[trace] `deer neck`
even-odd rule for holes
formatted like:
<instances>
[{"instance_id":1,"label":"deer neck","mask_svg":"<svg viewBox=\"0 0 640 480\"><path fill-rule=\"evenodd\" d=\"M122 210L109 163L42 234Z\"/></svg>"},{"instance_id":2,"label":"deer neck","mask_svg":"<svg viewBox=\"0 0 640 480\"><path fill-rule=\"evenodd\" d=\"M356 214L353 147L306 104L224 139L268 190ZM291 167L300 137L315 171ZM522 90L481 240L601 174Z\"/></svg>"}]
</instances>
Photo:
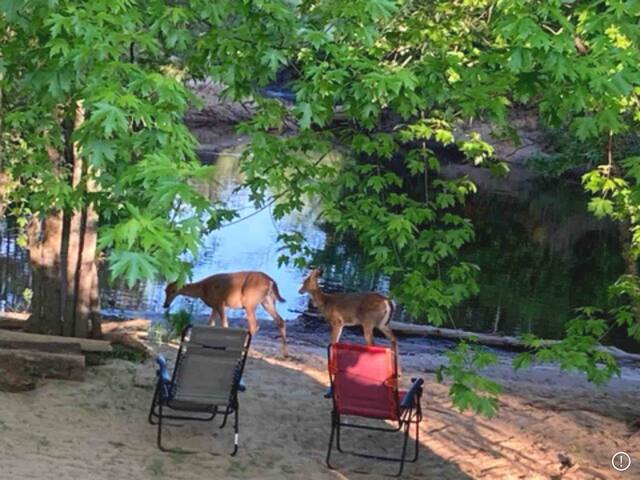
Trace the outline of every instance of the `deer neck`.
<instances>
[{"instance_id":1,"label":"deer neck","mask_svg":"<svg viewBox=\"0 0 640 480\"><path fill-rule=\"evenodd\" d=\"M314 304L320 311L324 311L327 304L328 295L321 291L319 287L317 287L308 291Z\"/></svg>"},{"instance_id":2,"label":"deer neck","mask_svg":"<svg viewBox=\"0 0 640 480\"><path fill-rule=\"evenodd\" d=\"M178 294L189 297L194 298L201 298L203 295L203 291L202 286L198 283L193 283L189 284L185 284L182 288L178 290Z\"/></svg>"}]
</instances>

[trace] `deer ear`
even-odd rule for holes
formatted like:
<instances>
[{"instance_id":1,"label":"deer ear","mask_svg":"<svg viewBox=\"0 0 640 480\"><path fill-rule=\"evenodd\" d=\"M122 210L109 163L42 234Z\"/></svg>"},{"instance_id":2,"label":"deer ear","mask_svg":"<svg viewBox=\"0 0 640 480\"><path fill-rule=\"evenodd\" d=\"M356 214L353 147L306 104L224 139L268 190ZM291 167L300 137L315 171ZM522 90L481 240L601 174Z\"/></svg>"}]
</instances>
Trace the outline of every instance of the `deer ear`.
<instances>
[{"instance_id":1,"label":"deer ear","mask_svg":"<svg viewBox=\"0 0 640 480\"><path fill-rule=\"evenodd\" d=\"M324 272L324 271L323 267L318 267L316 270L317 277L318 276L322 276Z\"/></svg>"}]
</instances>

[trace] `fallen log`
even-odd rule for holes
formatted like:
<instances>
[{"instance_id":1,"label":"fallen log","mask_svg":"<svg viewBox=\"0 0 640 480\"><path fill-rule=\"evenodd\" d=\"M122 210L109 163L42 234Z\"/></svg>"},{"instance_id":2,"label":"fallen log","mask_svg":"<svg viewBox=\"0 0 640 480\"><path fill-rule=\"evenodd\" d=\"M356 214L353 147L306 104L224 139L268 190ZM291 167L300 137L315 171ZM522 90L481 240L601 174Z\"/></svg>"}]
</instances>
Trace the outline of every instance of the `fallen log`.
<instances>
[{"instance_id":1,"label":"fallen log","mask_svg":"<svg viewBox=\"0 0 640 480\"><path fill-rule=\"evenodd\" d=\"M426 325L409 324L395 321L391 321L390 325L393 331L405 335L428 336L436 336L442 338L454 340L469 340L474 339L480 344L505 348L526 349L527 347L523 341L516 337L471 332L459 329L453 329L437 327ZM551 340L542 340L543 346L551 345L558 342Z\"/></svg>"},{"instance_id":2,"label":"fallen log","mask_svg":"<svg viewBox=\"0 0 640 480\"><path fill-rule=\"evenodd\" d=\"M490 334L469 332L464 330L443 328L426 325L418 325L392 321L390 325L394 332L407 335L430 336L434 336L454 340L466 340L475 339L477 343L484 345L519 350L526 350L529 348L520 338L509 336L502 336ZM606 346L602 345L597 348L601 351L611 354L615 359L640 362L640 354L629 353L613 346ZM540 344L544 347L553 345L560 342L557 340L542 340Z\"/></svg>"},{"instance_id":3,"label":"fallen log","mask_svg":"<svg viewBox=\"0 0 640 480\"><path fill-rule=\"evenodd\" d=\"M141 332L148 331L151 324L151 320L145 319L131 319L133 320L101 322L101 329L103 334L104 334L116 331L135 332Z\"/></svg>"},{"instance_id":4,"label":"fallen log","mask_svg":"<svg viewBox=\"0 0 640 480\"><path fill-rule=\"evenodd\" d=\"M0 349L0 391L23 391L35 388L37 379L49 378L81 381L84 377L85 358L81 355L54 353L14 349Z\"/></svg>"},{"instance_id":5,"label":"fallen log","mask_svg":"<svg viewBox=\"0 0 640 480\"><path fill-rule=\"evenodd\" d=\"M8 349L31 350L52 353L59 353L81 355L82 351L81 347L79 343L74 343L54 342L46 343L34 341L22 340L4 340L0 339L0 349Z\"/></svg>"},{"instance_id":6,"label":"fallen log","mask_svg":"<svg viewBox=\"0 0 640 480\"><path fill-rule=\"evenodd\" d=\"M10 312L0 312L0 329L5 329L18 330L22 329L25 325L28 318L30 314L26 313Z\"/></svg>"},{"instance_id":7,"label":"fallen log","mask_svg":"<svg viewBox=\"0 0 640 480\"><path fill-rule=\"evenodd\" d=\"M25 341L37 343L56 343L79 344L83 352L111 352L112 348L109 341L71 337L66 337L51 335L45 335L32 333L11 331L0 331L0 341Z\"/></svg>"},{"instance_id":8,"label":"fallen log","mask_svg":"<svg viewBox=\"0 0 640 480\"><path fill-rule=\"evenodd\" d=\"M410 336L433 336L456 341L475 339L479 344L501 348L506 348L523 351L530 349L522 340L516 337L471 332L463 330L436 327L427 325L410 324L391 320L390 325L395 334ZM629 353L613 346L600 346L599 350L609 353L615 358L619 360L625 360L635 362L640 362L640 354ZM312 318L322 319L324 317L320 313L305 311L290 310L293 312ZM558 343L558 340L542 340L542 346L550 346Z\"/></svg>"},{"instance_id":9,"label":"fallen log","mask_svg":"<svg viewBox=\"0 0 640 480\"><path fill-rule=\"evenodd\" d=\"M636 362L640 362L640 354L629 353L614 346L601 346L599 349L610 354L615 358L625 360Z\"/></svg>"},{"instance_id":10,"label":"fallen log","mask_svg":"<svg viewBox=\"0 0 640 480\"><path fill-rule=\"evenodd\" d=\"M149 347L140 341L133 335L126 332L110 332L103 335L103 339L109 341L113 345L120 345L134 350L143 354L145 358L149 358L153 353Z\"/></svg>"}]
</instances>

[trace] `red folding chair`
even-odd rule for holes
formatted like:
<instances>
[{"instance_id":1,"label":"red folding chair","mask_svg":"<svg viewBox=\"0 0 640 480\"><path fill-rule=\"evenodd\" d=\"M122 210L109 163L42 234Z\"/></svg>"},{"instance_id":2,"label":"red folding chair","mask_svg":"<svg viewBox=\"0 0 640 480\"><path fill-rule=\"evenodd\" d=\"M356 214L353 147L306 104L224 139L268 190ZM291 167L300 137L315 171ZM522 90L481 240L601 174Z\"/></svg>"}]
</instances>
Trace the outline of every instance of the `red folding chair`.
<instances>
[{"instance_id":1,"label":"red folding chair","mask_svg":"<svg viewBox=\"0 0 640 480\"><path fill-rule=\"evenodd\" d=\"M421 401L423 379L412 379L412 385L408 391L398 390L398 375L397 360L393 351L387 347L340 343L329 345L328 351L331 388L327 395L333 399L332 426L326 460L327 466L333 469L330 460L335 436L337 450L342 453L348 453L367 458L400 462L400 466L397 476L402 474L406 456L410 426L415 424L415 451L412 459L406 461L414 462L418 459L419 443L419 424L422 420ZM404 435L401 455L397 457L382 456L356 451L346 451L342 449L340 435L342 427L357 428L385 432L396 432L403 431ZM387 420L397 422L397 426L392 428L378 427L342 421L342 416L353 416Z\"/></svg>"}]
</instances>

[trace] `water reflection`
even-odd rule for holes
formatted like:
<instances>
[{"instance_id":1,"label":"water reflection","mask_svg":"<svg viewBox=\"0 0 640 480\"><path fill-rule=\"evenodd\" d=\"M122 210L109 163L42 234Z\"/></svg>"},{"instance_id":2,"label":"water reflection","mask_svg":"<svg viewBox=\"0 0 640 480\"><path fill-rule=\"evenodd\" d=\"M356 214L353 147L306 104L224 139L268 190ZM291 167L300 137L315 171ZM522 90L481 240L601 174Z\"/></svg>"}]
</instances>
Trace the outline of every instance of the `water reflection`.
<instances>
[{"instance_id":1,"label":"water reflection","mask_svg":"<svg viewBox=\"0 0 640 480\"><path fill-rule=\"evenodd\" d=\"M530 332L549 339L563 337L565 321L575 315L575 309L584 306L610 307L608 288L624 270L615 226L610 222L598 220L586 210L588 200L580 185L559 181L538 180L532 182L528 191L512 194L481 192L470 199L461 213L473 221L476 239L461 252L462 259L476 264L481 268L478 276L479 294L452 311L447 326L479 332L491 332L514 335ZM344 284L348 290L373 289L387 290L387 280L362 269L365 259L355 243L328 233L326 242L314 261L325 266L326 275L333 282ZM623 329L614 329L604 341L615 344L630 351L640 351L640 345L630 340Z\"/></svg>"},{"instance_id":2,"label":"water reflection","mask_svg":"<svg viewBox=\"0 0 640 480\"><path fill-rule=\"evenodd\" d=\"M606 290L624 270L616 230L610 222L598 220L586 211L587 199L581 187L557 181L538 181L529 194L510 196L485 193L472 199L465 208L475 227L476 239L463 253L464 259L480 265L478 279L480 294L456 310L454 319L460 327L514 334L533 332L546 338L558 338L564 331L563 322L575 315L575 308L590 305L607 308L610 301Z\"/></svg>"},{"instance_id":3,"label":"water reflection","mask_svg":"<svg viewBox=\"0 0 640 480\"><path fill-rule=\"evenodd\" d=\"M16 237L15 233L17 228L11 221L6 222L0 222L0 308L20 310L29 306L24 293L30 286L30 269L27 252L16 244Z\"/></svg>"},{"instance_id":4,"label":"water reflection","mask_svg":"<svg viewBox=\"0 0 640 480\"><path fill-rule=\"evenodd\" d=\"M550 339L562 336L564 323L576 307L587 305L607 306L606 289L621 272L623 267L615 230L611 224L597 220L586 211L586 200L579 185L573 186L557 182L539 182L532 186L529 194L515 196L480 193L465 205L463 213L474 221L477 239L462 252L463 259L480 265L479 284L481 293L452 312L451 322L454 326L476 331L517 334L529 331ZM256 212L249 199L248 192L235 190L241 179L238 164L242 145L219 155L215 181L202 186L204 192L209 198L228 202L245 219L214 232L202 239L202 248L193 272L194 281L217 272L249 269L262 270L275 278L287 303L279 308L284 318L296 317L288 310L303 310L308 300L296 292L305 273L293 267L278 266L279 246L277 238L279 231L294 229L302 231L312 247L318 250L312 262L324 265L328 282L343 285L348 290L389 290L386 279L364 269L365 257L354 242L317 225L318 208L310 203L304 212L275 221L270 208ZM105 313L121 315L162 313L164 281L148 281L128 290L123 282L109 283L106 268L100 269L102 306ZM21 292L31 284L27 253L17 246L9 223L0 226L0 301L4 300L8 308L20 309L26 305ZM208 308L200 300L178 299L171 308L187 307L197 313L208 313ZM625 335L614 333L616 344Z\"/></svg>"},{"instance_id":5,"label":"water reflection","mask_svg":"<svg viewBox=\"0 0 640 480\"><path fill-rule=\"evenodd\" d=\"M288 302L279 309L284 318L291 316L287 309L298 310L304 308L307 300L297 293L305 272L293 267L278 266L280 244L276 238L281 230L298 229L304 232L311 247L320 249L324 243L325 233L313 223L317 216L317 208L310 204L304 211L277 221L273 217L271 208L256 210L252 204L247 190L235 190L241 181L238 160L243 146L239 146L220 155L216 164L216 181L199 186L202 192L212 200L220 200L237 210L241 218L206 236L201 241L201 251L194 264L193 279L198 280L214 273L229 271L250 270L264 271L275 279L283 296ZM103 272L103 306L109 314L130 314L134 311L150 313L162 312L165 283L156 281L146 282L129 291L123 281L108 286L107 272ZM209 313L210 309L200 301L180 297L172 304L172 309L186 308L197 313ZM266 315L260 309L257 315Z\"/></svg>"}]
</instances>

